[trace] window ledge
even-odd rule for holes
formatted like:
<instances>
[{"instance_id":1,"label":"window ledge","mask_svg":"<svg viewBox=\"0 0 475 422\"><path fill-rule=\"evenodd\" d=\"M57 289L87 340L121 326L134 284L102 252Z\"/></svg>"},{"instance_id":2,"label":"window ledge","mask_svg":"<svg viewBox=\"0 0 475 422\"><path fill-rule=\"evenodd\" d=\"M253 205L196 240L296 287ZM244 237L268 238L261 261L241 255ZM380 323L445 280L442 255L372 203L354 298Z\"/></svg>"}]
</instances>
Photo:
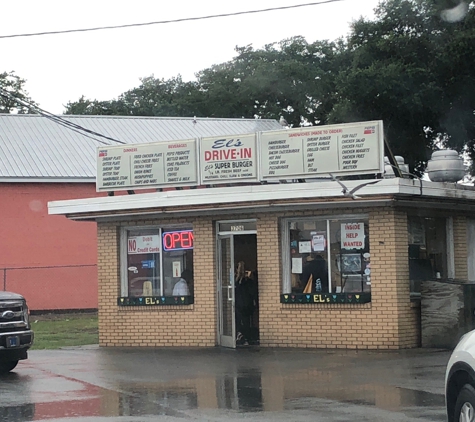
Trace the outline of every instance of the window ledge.
<instances>
[{"instance_id":1,"label":"window ledge","mask_svg":"<svg viewBox=\"0 0 475 422\"><path fill-rule=\"evenodd\" d=\"M362 304L371 302L371 293L336 293L304 294L297 294L294 293L290 294L282 294L280 298L281 303L296 304L316 304L314 303L323 304Z\"/></svg>"},{"instance_id":2,"label":"window ledge","mask_svg":"<svg viewBox=\"0 0 475 422\"><path fill-rule=\"evenodd\" d=\"M149 296L145 297L118 297L117 302L118 306L149 306L147 307L174 305L172 306L190 305L194 303L194 298L190 296Z\"/></svg>"}]
</instances>

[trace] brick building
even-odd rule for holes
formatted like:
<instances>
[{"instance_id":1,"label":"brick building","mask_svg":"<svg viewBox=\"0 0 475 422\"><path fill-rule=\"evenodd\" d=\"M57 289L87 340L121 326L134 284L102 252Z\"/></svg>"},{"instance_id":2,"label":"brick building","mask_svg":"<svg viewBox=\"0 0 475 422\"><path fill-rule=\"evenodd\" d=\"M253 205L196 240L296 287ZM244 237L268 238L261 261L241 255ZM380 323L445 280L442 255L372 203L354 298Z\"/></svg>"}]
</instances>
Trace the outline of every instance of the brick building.
<instances>
[{"instance_id":1,"label":"brick building","mask_svg":"<svg viewBox=\"0 0 475 422\"><path fill-rule=\"evenodd\" d=\"M263 347L396 349L419 347L421 339L420 283L425 280L454 281L475 280L471 263L475 254L474 246L468 240L474 229L475 189L454 184L392 178L365 185L358 190L358 197L346 197L336 181L327 179L308 183L290 183L231 186L50 202L49 214L64 215L74 221L97 221L99 292L99 326L101 346L185 346L208 347L217 345L235 347L237 326L233 305L235 300L234 277L237 264L243 260L252 281L258 285L257 305L251 317L251 331ZM302 278L307 264L316 259L323 259L327 267L322 290L316 289L313 278ZM173 295L173 287L185 267L194 271L189 295ZM344 182L349 190L360 184L361 180Z\"/></svg>"},{"instance_id":2,"label":"brick building","mask_svg":"<svg viewBox=\"0 0 475 422\"><path fill-rule=\"evenodd\" d=\"M0 271L2 282L0 289L18 292L25 296L32 311L98 309L97 280L96 223L82 224L57 216L48 215L47 205L49 201L96 197L105 197L107 192L96 192L96 147L119 143L136 144L194 137L277 129L282 128L277 121L265 119L178 118L109 116L57 116L52 120L39 115L13 115L0 113L0 195L2 202L0 225ZM117 194L124 195L128 194L123 190Z\"/></svg>"},{"instance_id":3,"label":"brick building","mask_svg":"<svg viewBox=\"0 0 475 422\"><path fill-rule=\"evenodd\" d=\"M238 261L246 260L250 270L258 270L258 313L256 322L261 346L388 349L419 347L421 334L419 281L424 279L459 280L474 279L468 272L468 263L474 255L473 245L467 242L467 232L474 229L475 221L471 218L475 201L475 191L440 183L422 182L422 196L420 183L405 179L387 179L361 189L362 200L342 199L339 188L332 182L234 187L135 195L131 197L118 197L57 202L50 204L50 213L63 214L74 220L96 220L98 229L98 254L100 345L105 346L200 346L228 345L231 334L232 316L228 307L229 272ZM126 240L146 229L169 231L193 230L192 264L194 275L193 301L183 304L166 289L160 294L127 296L127 282L124 277L127 273ZM306 231L318 226L329 226L329 232L323 230L332 247L338 248L339 231L344 223L360 223L364 225L367 252L350 251L356 263L344 262L350 272L346 280L341 275L341 251L330 250L332 279L329 293L304 294L292 282L292 252L288 242L296 226L302 229L304 239L308 238ZM370 278L362 267L365 253L370 255Z\"/></svg>"}]
</instances>

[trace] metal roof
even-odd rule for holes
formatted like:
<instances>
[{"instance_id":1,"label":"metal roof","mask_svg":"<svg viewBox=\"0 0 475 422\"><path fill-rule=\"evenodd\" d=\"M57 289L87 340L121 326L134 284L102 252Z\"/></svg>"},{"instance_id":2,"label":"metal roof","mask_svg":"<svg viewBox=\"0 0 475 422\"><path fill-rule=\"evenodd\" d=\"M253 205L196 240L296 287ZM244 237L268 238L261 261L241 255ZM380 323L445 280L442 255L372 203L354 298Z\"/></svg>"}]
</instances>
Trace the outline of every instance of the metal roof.
<instances>
[{"instance_id":1,"label":"metal roof","mask_svg":"<svg viewBox=\"0 0 475 422\"><path fill-rule=\"evenodd\" d=\"M96 174L96 148L102 144L116 145L117 143L92 135L93 139L67 128L39 115L22 115L0 114L0 182L31 182L35 181L66 182L83 181L94 182ZM127 143L143 143L213 136L234 135L281 129L283 127L275 120L265 119L238 119L196 118L196 124L193 118L111 116L64 116L59 117L85 128Z\"/></svg>"}]
</instances>

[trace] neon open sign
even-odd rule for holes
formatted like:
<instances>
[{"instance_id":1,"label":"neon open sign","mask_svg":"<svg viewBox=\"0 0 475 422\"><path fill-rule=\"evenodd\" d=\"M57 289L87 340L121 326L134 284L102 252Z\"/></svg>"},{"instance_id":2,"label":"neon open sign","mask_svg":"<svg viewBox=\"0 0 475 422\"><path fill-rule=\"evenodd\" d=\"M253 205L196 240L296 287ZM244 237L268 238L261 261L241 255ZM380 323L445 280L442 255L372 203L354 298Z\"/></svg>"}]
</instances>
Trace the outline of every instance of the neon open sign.
<instances>
[{"instance_id":1,"label":"neon open sign","mask_svg":"<svg viewBox=\"0 0 475 422\"><path fill-rule=\"evenodd\" d=\"M194 238L192 230L186 230L182 231L177 231L167 232L163 233L163 247L164 251L171 251L180 250L193 249L193 242Z\"/></svg>"}]
</instances>

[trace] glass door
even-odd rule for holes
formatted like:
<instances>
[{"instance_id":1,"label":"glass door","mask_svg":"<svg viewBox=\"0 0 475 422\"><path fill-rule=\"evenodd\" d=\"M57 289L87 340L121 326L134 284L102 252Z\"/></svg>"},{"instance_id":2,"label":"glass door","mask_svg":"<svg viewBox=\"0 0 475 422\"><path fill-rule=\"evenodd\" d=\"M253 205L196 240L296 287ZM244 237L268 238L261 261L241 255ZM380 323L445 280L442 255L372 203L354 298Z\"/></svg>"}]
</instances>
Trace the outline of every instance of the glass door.
<instances>
[{"instance_id":1,"label":"glass door","mask_svg":"<svg viewBox=\"0 0 475 422\"><path fill-rule=\"evenodd\" d=\"M219 301L218 305L219 329L219 344L224 347L235 348L236 344L235 310L234 293L234 248L232 235L218 236L218 283Z\"/></svg>"}]
</instances>

